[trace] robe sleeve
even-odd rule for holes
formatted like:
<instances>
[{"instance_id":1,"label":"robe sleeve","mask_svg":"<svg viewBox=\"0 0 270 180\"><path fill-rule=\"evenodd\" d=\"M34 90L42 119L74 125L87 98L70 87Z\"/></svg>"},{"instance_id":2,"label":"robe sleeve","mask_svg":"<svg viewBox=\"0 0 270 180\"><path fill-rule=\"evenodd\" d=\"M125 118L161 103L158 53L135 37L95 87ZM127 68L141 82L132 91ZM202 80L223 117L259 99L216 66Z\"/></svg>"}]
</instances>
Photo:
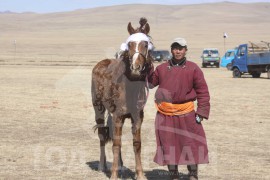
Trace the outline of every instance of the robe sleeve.
<instances>
[{"instance_id":1,"label":"robe sleeve","mask_svg":"<svg viewBox=\"0 0 270 180\"><path fill-rule=\"evenodd\" d=\"M157 67L154 71L154 67L153 65L151 69L148 77L149 87L151 89L157 86L158 84L159 86L159 80L158 69Z\"/></svg>"},{"instance_id":2,"label":"robe sleeve","mask_svg":"<svg viewBox=\"0 0 270 180\"><path fill-rule=\"evenodd\" d=\"M197 98L197 109L196 113L207 119L209 118L210 108L210 97L207 84L204 77L202 70L198 67L196 67L195 70L193 78L193 85L195 92L196 90Z\"/></svg>"}]
</instances>

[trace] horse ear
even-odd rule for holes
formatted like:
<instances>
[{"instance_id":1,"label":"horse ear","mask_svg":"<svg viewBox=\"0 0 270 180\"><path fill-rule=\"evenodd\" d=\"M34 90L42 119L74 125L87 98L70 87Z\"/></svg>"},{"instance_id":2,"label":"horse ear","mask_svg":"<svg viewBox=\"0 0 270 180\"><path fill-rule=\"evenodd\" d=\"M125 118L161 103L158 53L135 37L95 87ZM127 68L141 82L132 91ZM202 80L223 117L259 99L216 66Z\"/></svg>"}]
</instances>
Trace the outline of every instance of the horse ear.
<instances>
[{"instance_id":1,"label":"horse ear","mask_svg":"<svg viewBox=\"0 0 270 180\"><path fill-rule=\"evenodd\" d=\"M134 28L132 26L130 21L127 27L127 29L130 35L134 34L135 32Z\"/></svg>"},{"instance_id":2,"label":"horse ear","mask_svg":"<svg viewBox=\"0 0 270 180\"><path fill-rule=\"evenodd\" d=\"M148 23L146 23L144 29L144 33L147 35L150 31L150 27Z\"/></svg>"}]
</instances>

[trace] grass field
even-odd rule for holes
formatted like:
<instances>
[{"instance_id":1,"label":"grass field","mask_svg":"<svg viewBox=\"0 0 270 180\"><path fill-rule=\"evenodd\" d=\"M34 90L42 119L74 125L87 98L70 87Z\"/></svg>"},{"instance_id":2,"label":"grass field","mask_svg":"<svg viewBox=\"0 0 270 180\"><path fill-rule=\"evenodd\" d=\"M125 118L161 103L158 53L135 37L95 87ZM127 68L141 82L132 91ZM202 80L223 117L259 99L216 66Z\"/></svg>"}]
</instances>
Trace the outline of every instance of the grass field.
<instances>
[{"instance_id":1,"label":"grass field","mask_svg":"<svg viewBox=\"0 0 270 180\"><path fill-rule=\"evenodd\" d=\"M126 27L129 20L136 27L141 16L147 17L151 28L151 33L155 46L159 49L168 49L172 39L179 36L188 39L188 58L200 65L200 53L204 47L217 47L224 53L224 44L223 33L227 32L229 36L226 40L226 49L248 42L270 41L269 27L270 3L249 4L225 3L186 6L130 5L100 8L61 13L45 14L0 14L0 26L1 30L0 41L0 125L0 179L107 179L109 175L96 171L99 159L99 142L97 134L91 129L95 124L93 108L91 102L91 72L95 63L106 57L112 57L121 44L128 36ZM211 111L209 120L203 122L208 140L210 164L199 166L199 173L200 179L213 180L220 179L229 180L233 179L238 180L270 179L269 171L270 165L270 136L269 127L270 114L269 107L270 93L270 81L264 73L260 79L254 79L250 76L246 76L240 79L233 79L231 72L221 68L204 68L203 71L210 90L211 100ZM156 111L154 105L154 90L150 90L150 95L145 108L145 117L142 127L142 157L146 179L168 179L166 167L161 167L153 162L155 151L154 118ZM127 119L124 127L122 152L125 170L122 179L134 179L134 157L131 139L130 124ZM106 147L108 166L112 164L112 155L111 144ZM186 167L180 166L181 177L185 180L187 172Z\"/></svg>"}]
</instances>

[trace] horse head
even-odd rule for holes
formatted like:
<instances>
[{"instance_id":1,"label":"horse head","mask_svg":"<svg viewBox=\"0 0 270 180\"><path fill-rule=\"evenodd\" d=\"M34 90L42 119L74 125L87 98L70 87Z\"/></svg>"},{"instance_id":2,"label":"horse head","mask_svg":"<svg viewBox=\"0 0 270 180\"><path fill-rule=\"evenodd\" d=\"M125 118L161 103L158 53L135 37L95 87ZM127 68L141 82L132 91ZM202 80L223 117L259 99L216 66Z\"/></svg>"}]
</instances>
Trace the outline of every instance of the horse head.
<instances>
[{"instance_id":1,"label":"horse head","mask_svg":"<svg viewBox=\"0 0 270 180\"><path fill-rule=\"evenodd\" d=\"M133 28L130 22L128 24L127 29L130 35L127 40L125 44L126 46L126 57L128 57L131 74L133 76L140 76L143 71L145 70L146 66L146 65L151 63L149 52L152 48L152 45L150 36L148 36L149 30L150 32L150 27L145 18L141 18L140 23L140 27L136 29Z\"/></svg>"}]
</instances>

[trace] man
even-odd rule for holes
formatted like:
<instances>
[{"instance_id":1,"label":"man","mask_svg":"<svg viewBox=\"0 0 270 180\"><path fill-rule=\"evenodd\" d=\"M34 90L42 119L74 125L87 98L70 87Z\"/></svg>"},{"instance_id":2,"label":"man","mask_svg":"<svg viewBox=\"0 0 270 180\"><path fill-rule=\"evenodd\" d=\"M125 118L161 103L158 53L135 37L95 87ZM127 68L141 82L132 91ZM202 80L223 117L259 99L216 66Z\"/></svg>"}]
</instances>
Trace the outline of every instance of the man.
<instances>
[{"instance_id":1,"label":"man","mask_svg":"<svg viewBox=\"0 0 270 180\"><path fill-rule=\"evenodd\" d=\"M172 179L178 179L178 165L187 165L190 179L198 179L198 164L203 164L208 163L208 149L204 130L201 122L204 119L208 119L210 108L210 98L207 85L202 71L196 64L186 59L187 43L185 39L181 38L175 38L171 45L172 59L156 67L156 69L149 75L150 89L158 85L158 88L155 94L155 100L157 111L155 122L155 127L157 148L154 162L160 165L167 165ZM197 101L197 110L194 109L194 101Z\"/></svg>"}]
</instances>

